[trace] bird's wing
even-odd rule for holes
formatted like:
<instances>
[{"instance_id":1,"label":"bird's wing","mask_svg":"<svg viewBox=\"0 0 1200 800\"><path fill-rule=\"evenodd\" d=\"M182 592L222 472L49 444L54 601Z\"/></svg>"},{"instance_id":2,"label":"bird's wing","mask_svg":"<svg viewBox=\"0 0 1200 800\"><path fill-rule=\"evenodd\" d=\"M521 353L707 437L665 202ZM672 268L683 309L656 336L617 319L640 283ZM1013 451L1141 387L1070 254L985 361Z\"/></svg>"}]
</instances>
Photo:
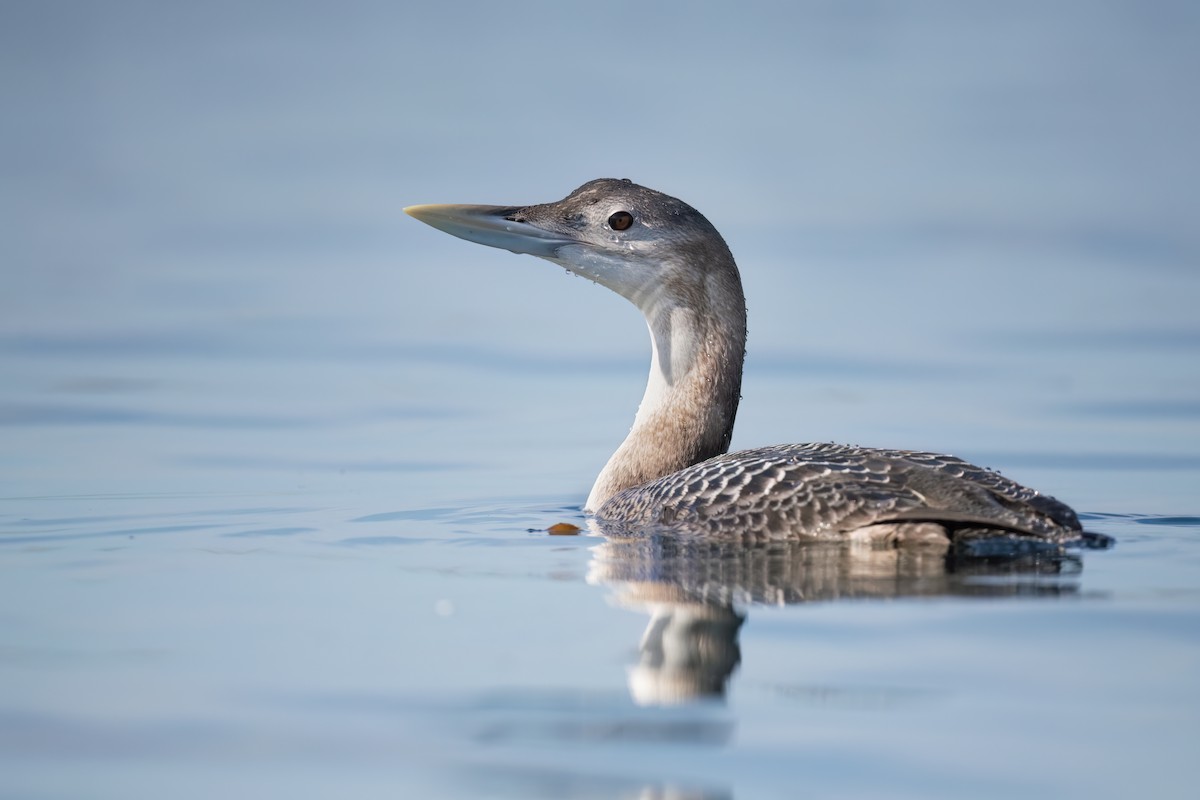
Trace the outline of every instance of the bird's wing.
<instances>
[{"instance_id":1,"label":"bird's wing","mask_svg":"<svg viewBox=\"0 0 1200 800\"><path fill-rule=\"evenodd\" d=\"M819 443L776 446L732 453L713 458L615 496L600 511L599 517L647 527L667 526L717 534L724 530L761 538L843 538L847 532L882 523L934 522L956 527L985 527L1056 538L1078 534L1080 524L1067 506L992 472L950 456L918 452L874 449Z\"/></svg>"}]
</instances>

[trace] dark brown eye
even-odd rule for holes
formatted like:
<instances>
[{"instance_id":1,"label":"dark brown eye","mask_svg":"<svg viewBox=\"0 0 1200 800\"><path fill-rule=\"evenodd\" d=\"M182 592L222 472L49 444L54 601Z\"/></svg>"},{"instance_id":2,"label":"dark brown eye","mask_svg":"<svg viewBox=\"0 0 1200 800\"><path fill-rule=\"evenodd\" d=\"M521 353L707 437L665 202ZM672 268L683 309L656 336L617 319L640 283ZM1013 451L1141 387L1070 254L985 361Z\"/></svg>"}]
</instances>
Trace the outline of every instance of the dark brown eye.
<instances>
[{"instance_id":1,"label":"dark brown eye","mask_svg":"<svg viewBox=\"0 0 1200 800\"><path fill-rule=\"evenodd\" d=\"M608 220L608 225L615 231L623 231L628 229L633 223L633 217L630 213L623 211L619 211L612 214Z\"/></svg>"}]
</instances>

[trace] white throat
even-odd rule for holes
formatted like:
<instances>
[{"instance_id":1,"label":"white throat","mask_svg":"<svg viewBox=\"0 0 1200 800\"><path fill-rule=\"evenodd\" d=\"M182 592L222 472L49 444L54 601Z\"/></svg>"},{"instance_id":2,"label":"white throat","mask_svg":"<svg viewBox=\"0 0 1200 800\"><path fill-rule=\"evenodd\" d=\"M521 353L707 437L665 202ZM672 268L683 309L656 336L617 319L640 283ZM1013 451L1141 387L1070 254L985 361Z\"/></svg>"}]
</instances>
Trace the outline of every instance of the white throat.
<instances>
[{"instance_id":1,"label":"white throat","mask_svg":"<svg viewBox=\"0 0 1200 800\"><path fill-rule=\"evenodd\" d=\"M671 394L679 379L684 378L694 365L699 349L699 336L692 313L682 308L674 308L669 313L666 325L656 332L654 323L648 320L647 325L650 333L652 349L650 369L646 388L633 425L635 429L655 415L664 411Z\"/></svg>"}]
</instances>

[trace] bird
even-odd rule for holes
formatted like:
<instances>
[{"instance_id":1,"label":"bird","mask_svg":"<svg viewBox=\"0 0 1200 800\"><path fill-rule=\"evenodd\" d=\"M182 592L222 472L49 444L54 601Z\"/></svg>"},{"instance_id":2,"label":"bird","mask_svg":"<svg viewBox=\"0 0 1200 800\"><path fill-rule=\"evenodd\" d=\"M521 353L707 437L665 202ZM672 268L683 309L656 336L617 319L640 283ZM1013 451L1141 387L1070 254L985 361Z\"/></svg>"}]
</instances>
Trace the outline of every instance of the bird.
<instances>
[{"instance_id":1,"label":"bird","mask_svg":"<svg viewBox=\"0 0 1200 800\"><path fill-rule=\"evenodd\" d=\"M709 220L684 201L625 179L603 178L587 182L558 202L521 206L431 204L406 207L405 213L439 230L472 242L545 259L624 296L643 313L651 336L651 362L646 388L630 431L599 474L583 507L604 533L622 536L668 531L727 540L797 540L867 542L894 546L949 543L997 535L1060 544L1086 538L1076 512L1056 499L953 456L929 452L873 448L824 442L777 445L729 452L740 395L746 344L746 306L740 274L729 246Z\"/></svg>"}]
</instances>

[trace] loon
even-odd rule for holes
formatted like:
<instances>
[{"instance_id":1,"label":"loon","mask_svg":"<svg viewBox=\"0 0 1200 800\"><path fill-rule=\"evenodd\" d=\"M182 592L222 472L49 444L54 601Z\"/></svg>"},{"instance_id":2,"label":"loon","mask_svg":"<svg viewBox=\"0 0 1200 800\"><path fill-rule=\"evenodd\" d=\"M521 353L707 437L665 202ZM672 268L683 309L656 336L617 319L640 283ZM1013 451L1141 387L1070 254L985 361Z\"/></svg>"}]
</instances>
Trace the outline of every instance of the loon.
<instances>
[{"instance_id":1,"label":"loon","mask_svg":"<svg viewBox=\"0 0 1200 800\"><path fill-rule=\"evenodd\" d=\"M649 380L630 432L598 476L585 505L604 532L631 536L640 531L677 530L707 536L761 541L775 539L947 544L960 538L1005 535L1064 543L1087 538L1075 513L1062 502L947 454L818 443L779 445L728 453L739 400L746 340L746 309L739 271L726 241L706 218L683 201L624 179L597 179L584 184L560 201L529 206L421 205L404 208L407 214L444 232L480 244L544 258L612 290L631 301L645 316L652 344Z\"/></svg>"}]
</instances>

